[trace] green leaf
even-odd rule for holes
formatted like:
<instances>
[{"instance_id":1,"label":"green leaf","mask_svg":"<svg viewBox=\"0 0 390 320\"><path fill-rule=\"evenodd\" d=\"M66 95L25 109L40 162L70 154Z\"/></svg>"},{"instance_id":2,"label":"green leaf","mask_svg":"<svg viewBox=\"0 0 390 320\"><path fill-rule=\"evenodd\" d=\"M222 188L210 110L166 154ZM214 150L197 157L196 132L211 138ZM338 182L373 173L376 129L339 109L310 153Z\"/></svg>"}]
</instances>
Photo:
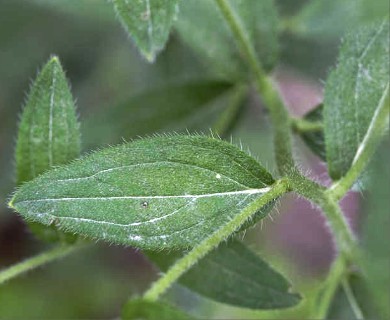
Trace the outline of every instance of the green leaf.
<instances>
[{"instance_id":1,"label":"green leaf","mask_svg":"<svg viewBox=\"0 0 390 320\"><path fill-rule=\"evenodd\" d=\"M238 48L231 32L226 22L215 5L214 1L204 0L187 0L182 3L180 15L176 27L183 41L193 48L197 53L203 57L211 69L212 67L216 72L226 76L242 77L247 67ZM276 63L279 49L277 35L278 37L278 16L273 0L236 0L230 2L236 14L246 31L246 34L254 45L259 59L266 70L271 70Z\"/></svg>"},{"instance_id":2,"label":"green leaf","mask_svg":"<svg viewBox=\"0 0 390 320\"><path fill-rule=\"evenodd\" d=\"M224 224L252 201L267 192L274 181L271 175L252 158L231 144L222 141L201 136L174 136L145 139L102 150L78 160L67 166L53 170L24 185L17 191L9 205L27 219L46 224L55 223L60 228L94 238L147 249L182 248L192 247Z\"/></svg>"},{"instance_id":3,"label":"green leaf","mask_svg":"<svg viewBox=\"0 0 390 320\"><path fill-rule=\"evenodd\" d=\"M123 309L121 318L125 320L132 320L130 319L139 320L188 320L193 319L191 316L178 309L159 301L155 302L145 300L141 299L133 299L126 303Z\"/></svg>"},{"instance_id":4,"label":"green leaf","mask_svg":"<svg viewBox=\"0 0 390 320\"><path fill-rule=\"evenodd\" d=\"M63 70L57 57L52 57L44 67L33 84L21 117L16 147L16 158L17 184L19 185L36 177L54 166L66 163L80 155L80 135L74 102ZM56 230L55 226L45 227L39 224L30 223L30 229L41 239L45 241L56 241L61 239L67 242L74 242L75 236L68 234L64 234Z\"/></svg>"},{"instance_id":5,"label":"green leaf","mask_svg":"<svg viewBox=\"0 0 390 320\"><path fill-rule=\"evenodd\" d=\"M324 128L326 148L326 155L330 176L335 180L341 178L350 168L354 163L362 150L366 147L364 138L372 130L371 123L376 120L376 115L381 109L388 94L389 78L388 72L389 68L389 23L386 21L380 24L349 33L344 40L339 58L337 67L331 73L326 83L324 105Z\"/></svg>"},{"instance_id":6,"label":"green leaf","mask_svg":"<svg viewBox=\"0 0 390 320\"><path fill-rule=\"evenodd\" d=\"M132 38L143 55L148 61L153 62L158 52L164 48L169 36L170 30L178 12L178 6L179 0L112 0L116 12L123 26Z\"/></svg>"},{"instance_id":7,"label":"green leaf","mask_svg":"<svg viewBox=\"0 0 390 320\"><path fill-rule=\"evenodd\" d=\"M180 123L185 122L188 128L190 118L197 115L202 112L213 108L212 103L217 99L228 92L232 88L232 84L224 81L210 80L205 81L193 81L185 83L167 85L146 91L133 96L123 103L113 108L111 107L96 115L92 115L90 119L86 124L89 133L94 132L93 137L98 140L110 143L116 140L120 137L130 138L140 135L150 134L173 126L175 130Z\"/></svg>"},{"instance_id":8,"label":"green leaf","mask_svg":"<svg viewBox=\"0 0 390 320\"><path fill-rule=\"evenodd\" d=\"M372 164L373 169L371 182L369 189L370 193L365 210L367 214L366 218L363 224L363 248L366 250L363 252L362 265L366 278L368 288L374 302L384 319L390 318L390 309L388 301L390 301L390 256L388 246L390 239L388 229L390 221L388 197L390 193L390 188L389 184L390 178L390 171L389 167L390 157L390 144L388 139L382 146Z\"/></svg>"},{"instance_id":9,"label":"green leaf","mask_svg":"<svg viewBox=\"0 0 390 320\"><path fill-rule=\"evenodd\" d=\"M303 140L310 149L325 162L326 158L325 142L323 128L318 129L305 131L303 130L299 132ZM304 120L308 121L311 123L323 123L323 104L320 104L315 108L304 116Z\"/></svg>"},{"instance_id":10,"label":"green leaf","mask_svg":"<svg viewBox=\"0 0 390 320\"><path fill-rule=\"evenodd\" d=\"M26 105L23 111L19 127L16 150L17 185L34 178L55 165L66 163L80 155L80 136L74 102L63 70L57 57L52 57L41 71L33 84L27 99Z\"/></svg>"},{"instance_id":11,"label":"green leaf","mask_svg":"<svg viewBox=\"0 0 390 320\"><path fill-rule=\"evenodd\" d=\"M300 300L299 295L288 292L290 285L284 277L273 269L257 255L239 241L233 241L231 242L222 244L216 249L210 253L179 279L179 282L193 291L199 294L219 302L234 305L240 307L254 309L273 309L290 307L297 304ZM180 253L169 253L161 252L147 252L147 254L154 263L164 272L178 259L183 255Z\"/></svg>"}]
</instances>

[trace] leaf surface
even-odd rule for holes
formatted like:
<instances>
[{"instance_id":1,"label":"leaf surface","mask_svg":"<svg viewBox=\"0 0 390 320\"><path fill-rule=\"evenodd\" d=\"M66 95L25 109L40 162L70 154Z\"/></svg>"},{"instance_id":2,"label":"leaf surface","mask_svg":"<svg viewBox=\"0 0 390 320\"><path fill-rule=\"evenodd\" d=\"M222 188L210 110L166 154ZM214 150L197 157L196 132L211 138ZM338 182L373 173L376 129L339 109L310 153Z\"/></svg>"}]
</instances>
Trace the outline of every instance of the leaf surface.
<instances>
[{"instance_id":1,"label":"leaf surface","mask_svg":"<svg viewBox=\"0 0 390 320\"><path fill-rule=\"evenodd\" d=\"M166 320L188 320L193 319L191 316L178 309L174 308L174 307L159 301L153 302L141 299L137 298L139 299L134 299L127 302L122 311L122 319L127 320Z\"/></svg>"},{"instance_id":2,"label":"leaf surface","mask_svg":"<svg viewBox=\"0 0 390 320\"><path fill-rule=\"evenodd\" d=\"M22 186L16 193L10 205L27 219L46 224L54 223L61 228L97 239L144 248L154 249L191 247L223 225L252 201L267 192L274 181L271 175L255 160L231 144L222 141L201 136L175 136L145 139L96 152L64 167L53 170Z\"/></svg>"},{"instance_id":3,"label":"leaf surface","mask_svg":"<svg viewBox=\"0 0 390 320\"><path fill-rule=\"evenodd\" d=\"M180 15L176 24L176 28L183 41L191 47L205 60L209 67L213 69L219 74L237 77L242 77L244 72L247 68L243 58L243 53L238 50L236 42L226 22L213 1L205 0L187 0L182 2ZM278 43L278 16L273 0L239 0L229 1L253 45L263 66L268 70L272 69L276 62L279 48Z\"/></svg>"},{"instance_id":4,"label":"leaf surface","mask_svg":"<svg viewBox=\"0 0 390 320\"><path fill-rule=\"evenodd\" d=\"M364 139L370 130L370 126L388 96L389 84L389 23L386 21L381 24L377 24L348 34L343 43L336 68L332 71L326 83L324 105L324 128L326 148L326 155L329 173L332 179L336 180L342 177L354 163L361 152L365 148Z\"/></svg>"},{"instance_id":5,"label":"leaf surface","mask_svg":"<svg viewBox=\"0 0 390 320\"><path fill-rule=\"evenodd\" d=\"M284 277L273 269L262 259L239 241L236 240L231 242L222 244L199 262L179 279L179 283L199 294L219 302L234 305L240 307L254 309L271 309L291 307L299 302L300 298L298 294L294 294L289 292L290 285ZM146 253L155 264L164 272L178 259L181 257L182 253L151 252Z\"/></svg>"},{"instance_id":6,"label":"leaf surface","mask_svg":"<svg viewBox=\"0 0 390 320\"><path fill-rule=\"evenodd\" d=\"M168 39L171 28L178 11L178 4L179 0L112 0L116 12L122 24L134 41L141 52L148 61L153 62L158 52L163 49Z\"/></svg>"}]
</instances>

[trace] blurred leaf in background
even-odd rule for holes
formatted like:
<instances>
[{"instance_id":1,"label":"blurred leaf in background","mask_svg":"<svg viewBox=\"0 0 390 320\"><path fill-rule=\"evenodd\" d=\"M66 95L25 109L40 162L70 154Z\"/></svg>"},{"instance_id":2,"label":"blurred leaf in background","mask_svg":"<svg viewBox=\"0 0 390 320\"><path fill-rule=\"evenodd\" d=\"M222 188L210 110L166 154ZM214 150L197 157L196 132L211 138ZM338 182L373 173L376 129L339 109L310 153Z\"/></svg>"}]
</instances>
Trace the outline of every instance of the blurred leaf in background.
<instances>
[{"instance_id":1,"label":"blurred leaf in background","mask_svg":"<svg viewBox=\"0 0 390 320\"><path fill-rule=\"evenodd\" d=\"M372 162L372 177L370 182L368 203L365 207L366 216L363 223L363 246L365 250L362 259L362 267L368 289L372 300L379 312L378 313L385 319L390 317L390 307L389 303L390 299L390 254L388 249L388 245L390 241L389 227L390 221L389 209L390 179L390 170L389 166L390 160L390 141L388 140L381 145L377 158Z\"/></svg>"}]
</instances>

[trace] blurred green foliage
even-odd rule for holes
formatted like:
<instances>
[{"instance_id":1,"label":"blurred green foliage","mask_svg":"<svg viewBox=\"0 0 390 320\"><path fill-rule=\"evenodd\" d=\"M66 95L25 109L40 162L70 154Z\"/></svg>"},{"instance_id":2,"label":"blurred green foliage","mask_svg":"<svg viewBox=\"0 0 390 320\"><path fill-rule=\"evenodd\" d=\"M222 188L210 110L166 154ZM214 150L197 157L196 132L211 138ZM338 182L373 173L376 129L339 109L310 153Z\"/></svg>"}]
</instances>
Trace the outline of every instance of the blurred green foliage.
<instances>
[{"instance_id":1,"label":"blurred green foliage","mask_svg":"<svg viewBox=\"0 0 390 320\"><path fill-rule=\"evenodd\" d=\"M181 40L177 32L173 31L167 46L153 65L148 64L139 54L117 21L111 3L102 0L0 0L0 248L0 267L14 263L43 249L44 245L33 239L22 222L5 207L6 201L14 187L14 146L18 120L30 80L35 78L37 71L52 53L60 57L72 85L72 93L76 99L82 125L83 147L84 152L105 144L114 144L141 134L150 134L157 130L161 132L186 129L207 131L215 115L221 113L230 100L228 92L219 96L204 108L206 112L198 119L183 118L183 122L174 126L146 128L137 119L137 130L122 131L131 115L126 108L117 108L142 93L154 92L171 85L208 81L225 81L200 56ZM98 246L36 271L0 287L0 317L7 319L30 318L42 319L65 318L112 318L120 315L120 308L130 295L142 293L155 276L155 272L140 254L124 248ZM338 11L338 5L329 7L314 0L287 1L279 0L277 4L282 21L280 40L281 65L291 67L316 81L325 77L330 66L334 65L340 37L346 29L381 18L389 12L388 0L359 0L347 10ZM195 314L208 310L210 317L281 319L306 318L310 316L314 294L313 283L319 281L297 275L291 263L278 256L278 252L268 252L267 255L284 274L289 274L304 296L305 302L296 308L283 311L254 312L213 303L204 299L183 306ZM251 96L245 102L245 108L231 133L236 144L242 141L261 162L267 164L270 171L274 171L271 136L268 122L259 106L259 101ZM260 227L249 232L248 239L259 239ZM180 300L181 290L172 290L172 300ZM101 119L105 125L102 130L94 125L94 119ZM342 317L348 314L347 306L342 306ZM307 15L309 11L320 14L320 16ZM299 21L294 15L306 19ZM256 241L256 248L262 245Z\"/></svg>"}]
</instances>

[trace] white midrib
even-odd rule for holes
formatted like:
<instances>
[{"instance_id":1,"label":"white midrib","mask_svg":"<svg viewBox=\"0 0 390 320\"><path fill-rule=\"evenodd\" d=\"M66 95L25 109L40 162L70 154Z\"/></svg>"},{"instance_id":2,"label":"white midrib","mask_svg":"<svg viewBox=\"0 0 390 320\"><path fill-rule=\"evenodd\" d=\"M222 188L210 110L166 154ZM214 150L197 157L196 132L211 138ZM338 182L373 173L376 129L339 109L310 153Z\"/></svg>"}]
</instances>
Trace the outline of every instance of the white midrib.
<instances>
[{"instance_id":1,"label":"white midrib","mask_svg":"<svg viewBox=\"0 0 390 320\"><path fill-rule=\"evenodd\" d=\"M38 199L28 200L23 200L16 203L23 203L46 202L71 201L75 201L82 200L80 201L97 200L107 201L110 200L133 199L147 200L158 199L177 199L179 198L196 199L214 197L221 197L239 195L243 195L262 194L268 192L271 188L267 186L266 188L254 189L249 189L237 191L225 192L204 194L192 195L172 195L150 196L124 196L102 197L77 197L55 198Z\"/></svg>"},{"instance_id":2,"label":"white midrib","mask_svg":"<svg viewBox=\"0 0 390 320\"><path fill-rule=\"evenodd\" d=\"M368 128L367 132L358 148L354 158L352 162L352 166L357 162L363 152L366 148L368 144L376 123L380 112L385 102L387 96L389 92L389 83L387 83L386 89L385 89L383 94L375 111L372 119Z\"/></svg>"},{"instance_id":3,"label":"white midrib","mask_svg":"<svg viewBox=\"0 0 390 320\"><path fill-rule=\"evenodd\" d=\"M54 67L53 71L53 75L51 91L50 100L49 122L49 141L48 150L49 166L52 167L53 163L52 147L53 143L53 118L54 98L55 93L56 77L56 72Z\"/></svg>"},{"instance_id":4,"label":"white midrib","mask_svg":"<svg viewBox=\"0 0 390 320\"><path fill-rule=\"evenodd\" d=\"M150 0L146 0L146 10L148 18L148 28L147 30L149 42L150 50L153 51L153 26L152 15L150 5Z\"/></svg>"},{"instance_id":5,"label":"white midrib","mask_svg":"<svg viewBox=\"0 0 390 320\"><path fill-rule=\"evenodd\" d=\"M389 83L387 83L387 85L376 109L373 116L366 133L362 141L359 145L357 149L356 153L351 164L351 168L355 166L355 165L359 160L362 155L369 144L372 136L375 129L375 124L377 123L380 112L384 106L385 102L386 102L386 98L389 93ZM340 183L341 179L340 179L330 187L330 191L331 190L337 189Z\"/></svg>"}]
</instances>

